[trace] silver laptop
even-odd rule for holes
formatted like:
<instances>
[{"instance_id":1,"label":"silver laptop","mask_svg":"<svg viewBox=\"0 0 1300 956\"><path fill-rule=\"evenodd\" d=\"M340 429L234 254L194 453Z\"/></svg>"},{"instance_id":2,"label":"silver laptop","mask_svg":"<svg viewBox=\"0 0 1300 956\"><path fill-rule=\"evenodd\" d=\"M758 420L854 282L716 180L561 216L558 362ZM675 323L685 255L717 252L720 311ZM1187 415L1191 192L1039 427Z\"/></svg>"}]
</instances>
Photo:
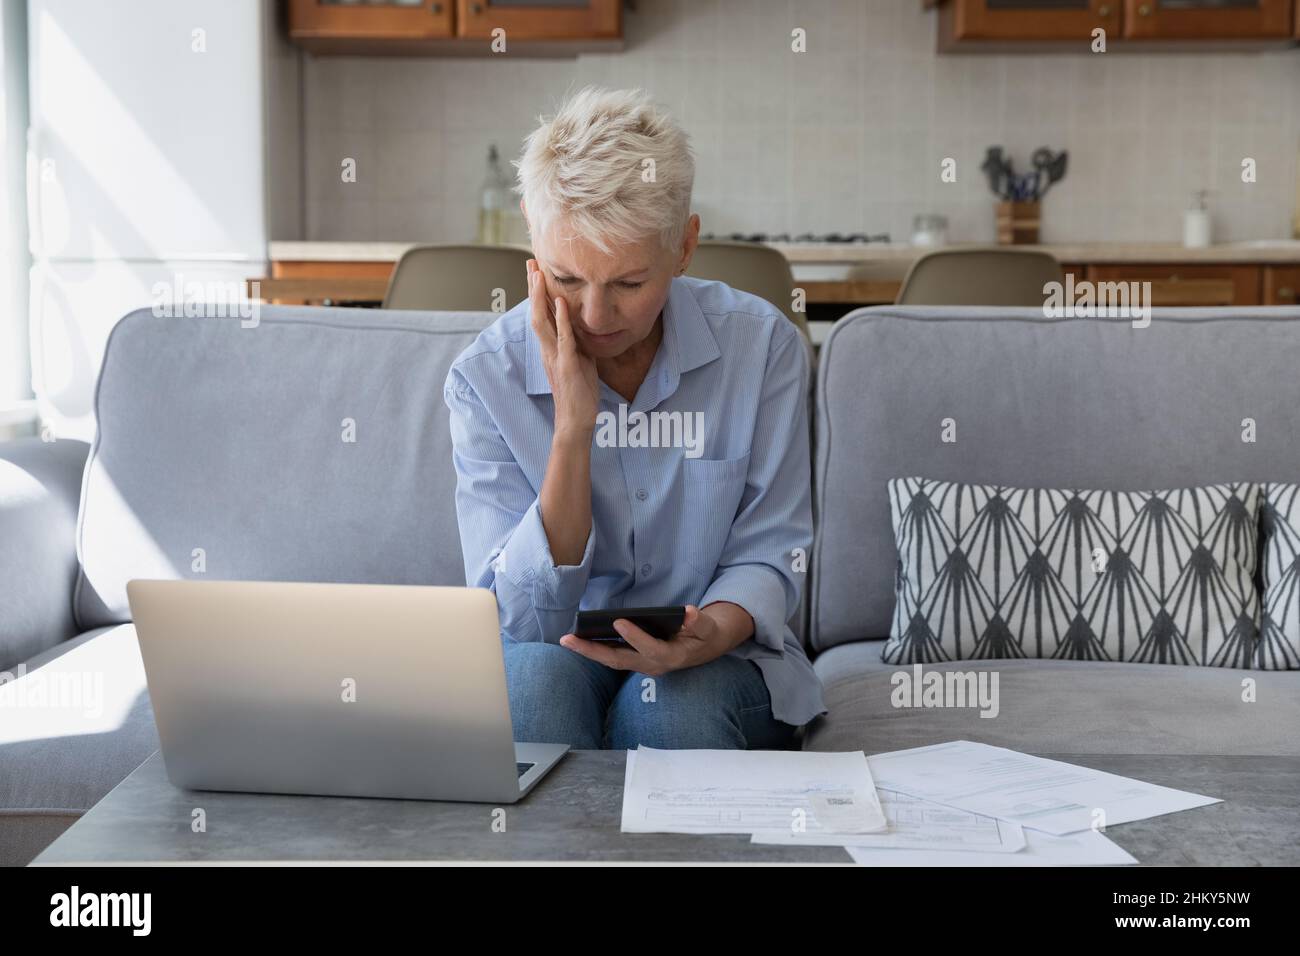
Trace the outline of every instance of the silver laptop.
<instances>
[{"instance_id":1,"label":"silver laptop","mask_svg":"<svg viewBox=\"0 0 1300 956\"><path fill-rule=\"evenodd\" d=\"M495 594L479 588L265 582L136 580L128 581L127 592L142 655L168 777L177 786L190 789L507 803L522 799L569 748L564 744L516 743L513 739Z\"/></svg>"}]
</instances>

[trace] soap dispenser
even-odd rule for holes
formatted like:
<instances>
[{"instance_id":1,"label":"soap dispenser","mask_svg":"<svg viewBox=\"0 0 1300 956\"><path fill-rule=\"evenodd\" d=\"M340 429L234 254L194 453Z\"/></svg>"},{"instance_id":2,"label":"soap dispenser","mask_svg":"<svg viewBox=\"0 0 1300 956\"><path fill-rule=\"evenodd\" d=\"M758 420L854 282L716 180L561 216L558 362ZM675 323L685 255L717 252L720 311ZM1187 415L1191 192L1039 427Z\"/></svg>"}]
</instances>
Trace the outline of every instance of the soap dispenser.
<instances>
[{"instance_id":1,"label":"soap dispenser","mask_svg":"<svg viewBox=\"0 0 1300 956\"><path fill-rule=\"evenodd\" d=\"M1211 241L1211 224L1210 215L1206 204L1207 190L1198 190L1193 194L1191 206L1184 211L1183 238L1184 246L1190 248L1201 248L1209 246Z\"/></svg>"}]
</instances>

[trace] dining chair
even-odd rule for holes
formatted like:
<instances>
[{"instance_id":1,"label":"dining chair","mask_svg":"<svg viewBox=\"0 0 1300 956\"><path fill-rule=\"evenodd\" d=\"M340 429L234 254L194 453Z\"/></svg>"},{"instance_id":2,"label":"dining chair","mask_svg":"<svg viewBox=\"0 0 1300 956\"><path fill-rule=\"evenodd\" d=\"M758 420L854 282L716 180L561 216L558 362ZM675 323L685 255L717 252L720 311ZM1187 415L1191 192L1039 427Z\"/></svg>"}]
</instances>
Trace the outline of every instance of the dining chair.
<instances>
[{"instance_id":1,"label":"dining chair","mask_svg":"<svg viewBox=\"0 0 1300 956\"><path fill-rule=\"evenodd\" d=\"M714 240L702 240L698 244L687 272L694 277L721 281L736 289L754 294L772 304L792 321L811 345L805 313L793 309L793 292L795 283L789 262L779 251L769 246L757 243Z\"/></svg>"},{"instance_id":2,"label":"dining chair","mask_svg":"<svg viewBox=\"0 0 1300 956\"><path fill-rule=\"evenodd\" d=\"M526 262L533 254L525 247L475 244L431 244L412 246L402 255L392 273L382 305L384 309L404 309L450 311L504 311L528 297Z\"/></svg>"},{"instance_id":3,"label":"dining chair","mask_svg":"<svg viewBox=\"0 0 1300 956\"><path fill-rule=\"evenodd\" d=\"M896 305L975 305L1042 306L1045 298L1044 285L1049 282L1064 282L1064 275L1058 260L1043 251L991 248L938 249L923 255L915 261L904 279Z\"/></svg>"}]
</instances>

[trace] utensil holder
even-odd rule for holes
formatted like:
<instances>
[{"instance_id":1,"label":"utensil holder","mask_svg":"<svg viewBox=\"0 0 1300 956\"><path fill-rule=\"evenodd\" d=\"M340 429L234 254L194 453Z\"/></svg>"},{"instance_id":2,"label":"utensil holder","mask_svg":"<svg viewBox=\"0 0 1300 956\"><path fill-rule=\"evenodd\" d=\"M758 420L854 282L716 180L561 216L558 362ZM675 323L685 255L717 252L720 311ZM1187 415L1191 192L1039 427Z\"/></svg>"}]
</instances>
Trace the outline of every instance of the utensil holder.
<instances>
[{"instance_id":1,"label":"utensil holder","mask_svg":"<svg viewBox=\"0 0 1300 956\"><path fill-rule=\"evenodd\" d=\"M1003 201L996 204L997 218L997 240L999 244L1011 245L1026 244L1037 244L1039 240L1040 216L1040 201Z\"/></svg>"}]
</instances>

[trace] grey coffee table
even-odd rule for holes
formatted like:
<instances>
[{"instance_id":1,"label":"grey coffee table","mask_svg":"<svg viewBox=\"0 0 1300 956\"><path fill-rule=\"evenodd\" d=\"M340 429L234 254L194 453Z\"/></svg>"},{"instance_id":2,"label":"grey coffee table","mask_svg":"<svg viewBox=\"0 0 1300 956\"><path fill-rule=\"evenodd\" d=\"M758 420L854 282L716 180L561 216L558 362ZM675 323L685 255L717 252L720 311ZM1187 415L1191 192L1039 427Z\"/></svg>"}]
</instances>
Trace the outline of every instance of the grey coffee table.
<instances>
[{"instance_id":1,"label":"grey coffee table","mask_svg":"<svg viewBox=\"0 0 1300 956\"><path fill-rule=\"evenodd\" d=\"M523 802L506 808L506 832L492 832L492 805L183 791L167 782L161 755L156 752L40 855L35 864L163 862L167 863L371 861L400 862L441 861L726 862L849 863L847 852L835 847L776 847L750 844L747 837L620 833L625 754L620 751L575 751L567 755ZM1300 864L1300 757L1069 755L1058 759L1222 798L1224 803L1110 828L1106 834L1144 864L1187 865ZM205 810L207 832L191 831L192 811Z\"/></svg>"}]
</instances>

